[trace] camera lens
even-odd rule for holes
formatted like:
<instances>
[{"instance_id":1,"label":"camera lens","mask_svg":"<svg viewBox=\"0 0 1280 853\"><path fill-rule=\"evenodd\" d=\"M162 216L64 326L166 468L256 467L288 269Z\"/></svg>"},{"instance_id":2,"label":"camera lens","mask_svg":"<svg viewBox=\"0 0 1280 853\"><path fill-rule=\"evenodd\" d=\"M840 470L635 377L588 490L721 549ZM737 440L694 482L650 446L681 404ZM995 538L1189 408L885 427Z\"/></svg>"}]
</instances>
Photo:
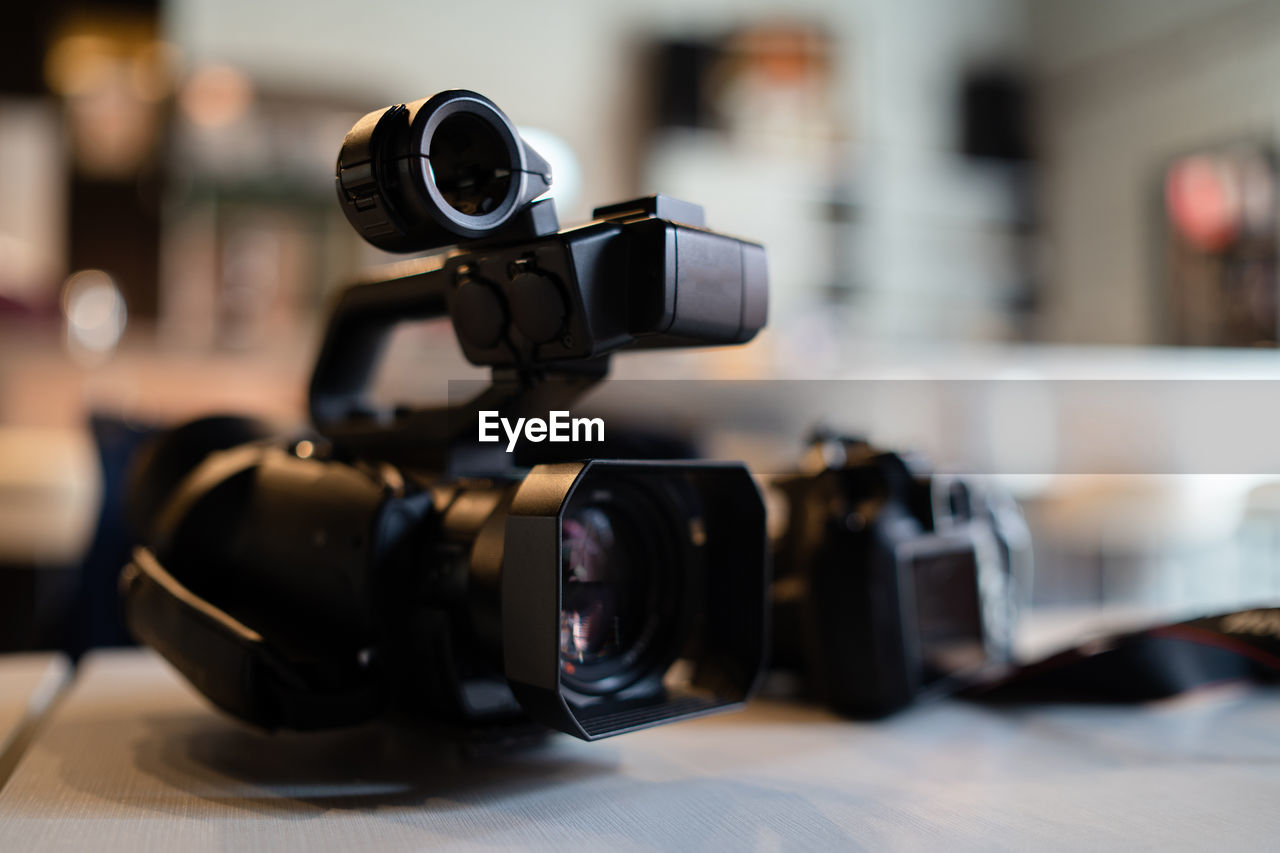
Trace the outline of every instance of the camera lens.
<instances>
[{"instance_id":1,"label":"camera lens","mask_svg":"<svg viewBox=\"0 0 1280 853\"><path fill-rule=\"evenodd\" d=\"M562 586L560 650L563 677L570 686L585 692L614 691L646 674L661 619L660 606L662 555L656 546L664 539L661 520L648 512L644 494L626 489L594 489L581 500L574 498L563 519L561 553Z\"/></svg>"},{"instance_id":2,"label":"camera lens","mask_svg":"<svg viewBox=\"0 0 1280 853\"><path fill-rule=\"evenodd\" d=\"M472 114L460 113L444 118L432 137L429 148L429 163L432 179L445 201L457 211L470 216L482 216L498 208L507 197L511 186L512 165L508 160L508 149L502 138L491 124Z\"/></svg>"},{"instance_id":3,"label":"camera lens","mask_svg":"<svg viewBox=\"0 0 1280 853\"><path fill-rule=\"evenodd\" d=\"M496 578L499 594L495 636L501 646L503 673L514 696L531 718L590 741L724 708L745 700L759 673L765 638L765 530L763 502L750 474L740 464L592 460L535 465L515 488L508 503L488 517L470 555L472 579Z\"/></svg>"},{"instance_id":4,"label":"camera lens","mask_svg":"<svg viewBox=\"0 0 1280 853\"><path fill-rule=\"evenodd\" d=\"M633 642L638 632L639 601L643 578L636 576L629 525L616 520L606 509L593 506L580 509L563 521L564 539L562 547L564 576L561 639L561 654L566 663L587 666L616 657Z\"/></svg>"}]
</instances>

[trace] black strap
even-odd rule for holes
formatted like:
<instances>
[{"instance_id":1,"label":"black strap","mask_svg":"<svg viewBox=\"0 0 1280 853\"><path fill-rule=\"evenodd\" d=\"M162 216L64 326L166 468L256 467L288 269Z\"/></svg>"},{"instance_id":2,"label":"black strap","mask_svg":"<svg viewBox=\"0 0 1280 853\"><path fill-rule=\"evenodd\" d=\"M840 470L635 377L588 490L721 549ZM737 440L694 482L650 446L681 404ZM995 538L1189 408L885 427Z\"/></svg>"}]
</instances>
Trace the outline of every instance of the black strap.
<instances>
[{"instance_id":1,"label":"black strap","mask_svg":"<svg viewBox=\"0 0 1280 853\"><path fill-rule=\"evenodd\" d=\"M1125 702L1157 700L1210 684L1246 679L1265 681L1280 680L1280 607L1251 609L1159 626L1093 641L1019 668L999 680L970 688L966 695L988 701L1080 700Z\"/></svg>"},{"instance_id":2,"label":"black strap","mask_svg":"<svg viewBox=\"0 0 1280 853\"><path fill-rule=\"evenodd\" d=\"M126 623L136 639L156 649L218 707L244 720L269 729L284 727L304 730L355 724L376 717L386 706L385 691L374 667L356 658L303 662L291 660L259 633L188 589L163 568L149 549L139 548L120 577Z\"/></svg>"}]
</instances>

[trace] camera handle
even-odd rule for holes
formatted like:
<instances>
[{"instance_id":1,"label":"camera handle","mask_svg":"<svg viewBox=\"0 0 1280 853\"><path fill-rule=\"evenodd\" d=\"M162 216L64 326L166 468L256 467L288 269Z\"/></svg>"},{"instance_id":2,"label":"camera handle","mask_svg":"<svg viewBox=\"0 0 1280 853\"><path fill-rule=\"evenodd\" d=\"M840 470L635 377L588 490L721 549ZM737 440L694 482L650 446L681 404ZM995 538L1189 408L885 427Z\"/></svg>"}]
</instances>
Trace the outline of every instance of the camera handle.
<instances>
[{"instance_id":1,"label":"camera handle","mask_svg":"<svg viewBox=\"0 0 1280 853\"><path fill-rule=\"evenodd\" d=\"M449 316L448 292L453 283L435 258L396 265L393 275L352 285L340 295L330 317L309 387L309 407L312 420L319 433L333 443L337 455L375 456L380 460L412 466L443 467L452 448L473 436L480 410L497 410L502 417L525 417L568 406L608 374L608 356L579 361L493 369L490 386L469 401L448 406L378 411L365 396L393 328L400 323Z\"/></svg>"}]
</instances>

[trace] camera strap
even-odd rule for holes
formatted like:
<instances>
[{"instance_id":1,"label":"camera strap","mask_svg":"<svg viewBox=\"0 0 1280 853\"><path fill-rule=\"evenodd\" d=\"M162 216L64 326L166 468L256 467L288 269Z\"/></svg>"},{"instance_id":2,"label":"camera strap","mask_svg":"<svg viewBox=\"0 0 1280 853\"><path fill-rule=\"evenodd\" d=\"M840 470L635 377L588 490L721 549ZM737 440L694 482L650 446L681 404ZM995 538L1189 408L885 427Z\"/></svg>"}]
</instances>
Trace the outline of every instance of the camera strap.
<instances>
[{"instance_id":1,"label":"camera strap","mask_svg":"<svg viewBox=\"0 0 1280 853\"><path fill-rule=\"evenodd\" d=\"M363 665L356 657L303 662L292 659L255 630L189 589L162 567L150 549L138 548L120 578L126 623L135 637L158 651L214 704L242 719L268 729L283 727L304 730L355 724L374 718L386 708L385 690L372 667Z\"/></svg>"},{"instance_id":2,"label":"camera strap","mask_svg":"<svg viewBox=\"0 0 1280 853\"><path fill-rule=\"evenodd\" d=\"M987 701L1027 701L1082 700L1110 702L1140 702L1164 698L1200 687L1236 680L1280 681L1280 607L1244 610L1153 627L1091 641L1016 669L993 682L977 685L966 691L967 696Z\"/></svg>"}]
</instances>

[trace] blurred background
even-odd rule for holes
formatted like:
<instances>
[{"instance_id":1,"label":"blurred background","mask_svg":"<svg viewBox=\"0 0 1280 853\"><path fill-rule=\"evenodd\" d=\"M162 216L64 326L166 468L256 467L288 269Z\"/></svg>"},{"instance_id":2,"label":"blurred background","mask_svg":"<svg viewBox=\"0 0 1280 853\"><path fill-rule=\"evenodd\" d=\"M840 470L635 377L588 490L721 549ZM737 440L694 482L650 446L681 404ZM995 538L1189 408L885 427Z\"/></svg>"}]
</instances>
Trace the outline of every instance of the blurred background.
<instances>
[{"instance_id":1,"label":"blurred background","mask_svg":"<svg viewBox=\"0 0 1280 853\"><path fill-rule=\"evenodd\" d=\"M1059 415L1051 394L1011 408L990 387L958 404L954 390L972 379L1053 382L1253 379L1251 397L1280 376L1276 145L1280 122L1280 6L1265 0L714 0L475 2L172 0L88 3L48 0L7 9L0 50L0 649L84 646L124 640L108 606L126 542L119 499L128 458L147 432L207 412L250 412L298 426L325 299L356 273L389 258L359 241L335 205L332 170L340 138L365 111L458 86L492 97L552 163L562 223L586 220L593 206L659 191L703 204L712 227L767 244L772 286L770 328L745 350L619 358L616 374L628 378L946 380L949 391L922 401L816 383L790 421L726 436L715 446L779 467L799 454L804 422L826 421L895 448L927 450L941 464L1001 474L1025 502L1037 550L1037 607L1184 612L1280 597L1280 498L1272 494L1270 458L1224 471L1189 457L1186 442L1156 441L1187 415L1175 392L1150 405L1102 405L1086 433ZM383 383L411 397L442 396L448 379L472 378L446 328L426 327L398 337ZM1069 433L1083 446L1065 467L1055 442ZM707 420L735 425L731 398ZM1140 473L1126 465L1134 446L1146 452Z\"/></svg>"}]
</instances>

